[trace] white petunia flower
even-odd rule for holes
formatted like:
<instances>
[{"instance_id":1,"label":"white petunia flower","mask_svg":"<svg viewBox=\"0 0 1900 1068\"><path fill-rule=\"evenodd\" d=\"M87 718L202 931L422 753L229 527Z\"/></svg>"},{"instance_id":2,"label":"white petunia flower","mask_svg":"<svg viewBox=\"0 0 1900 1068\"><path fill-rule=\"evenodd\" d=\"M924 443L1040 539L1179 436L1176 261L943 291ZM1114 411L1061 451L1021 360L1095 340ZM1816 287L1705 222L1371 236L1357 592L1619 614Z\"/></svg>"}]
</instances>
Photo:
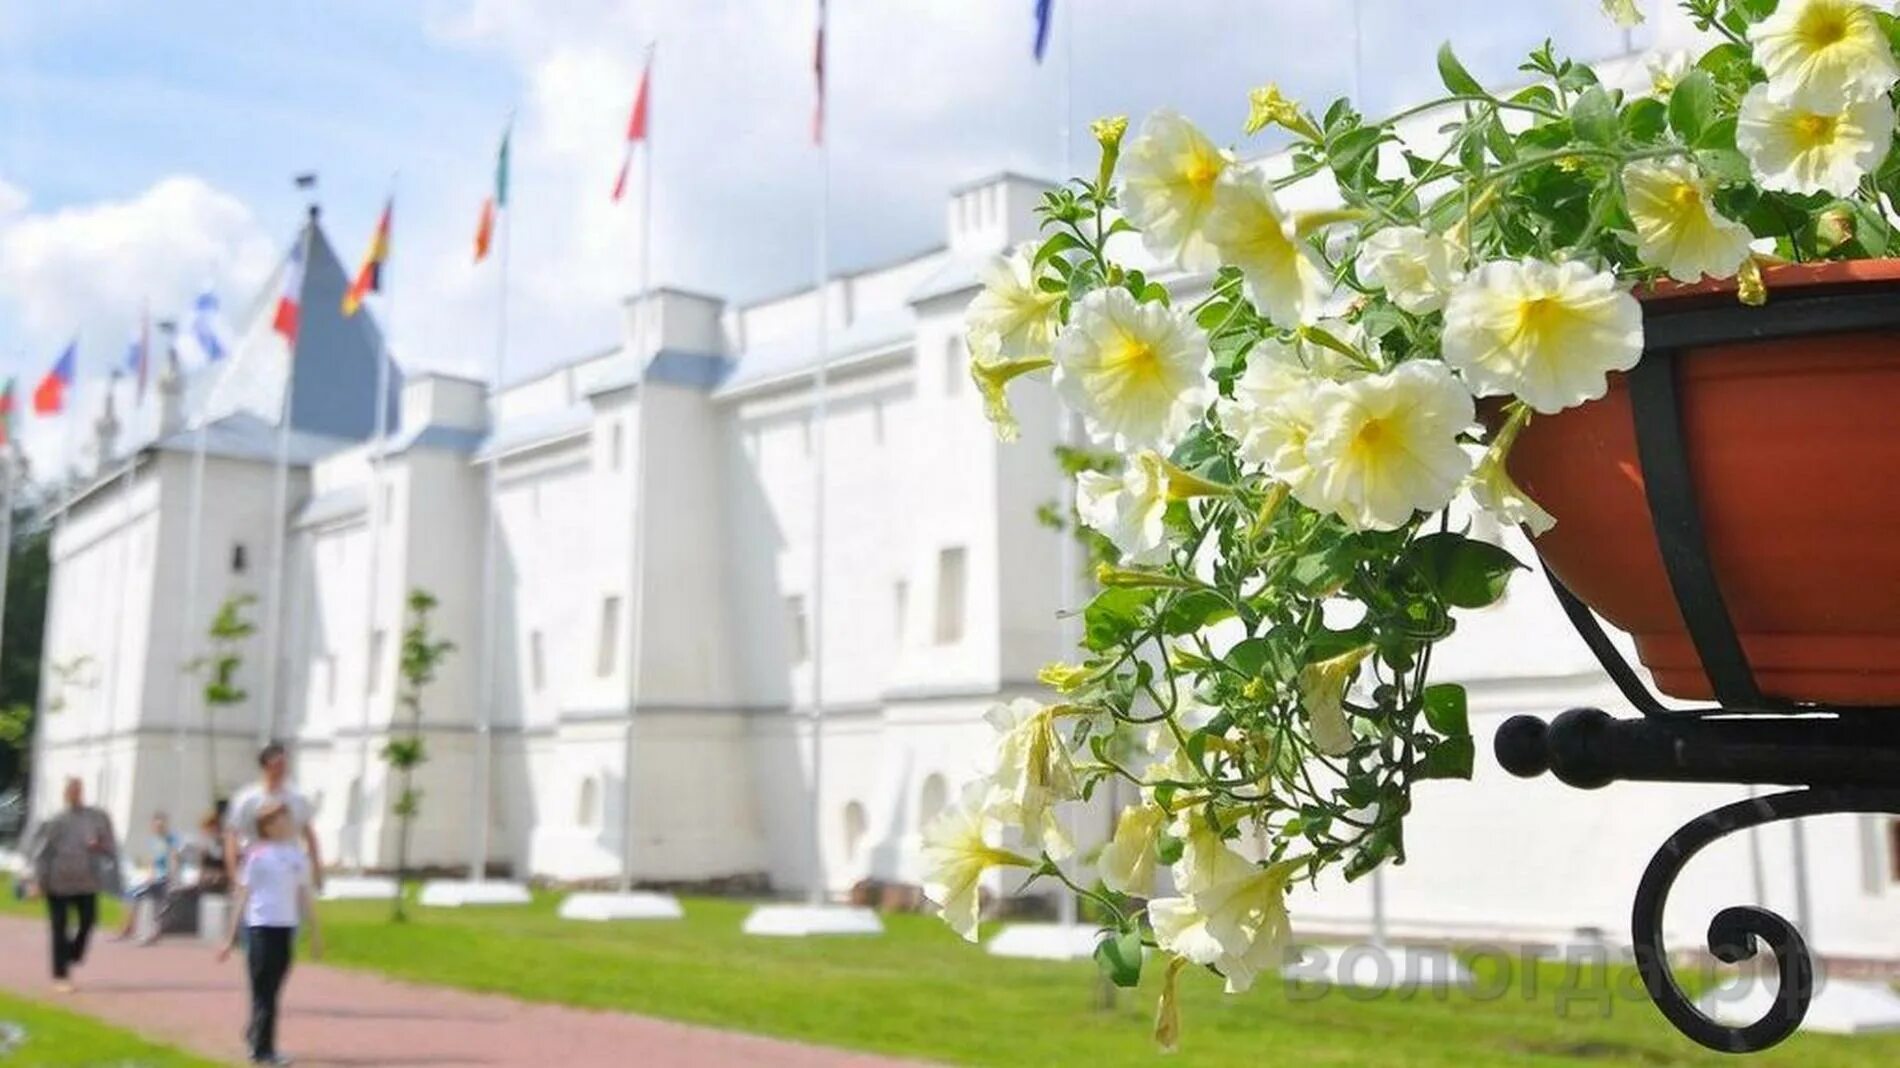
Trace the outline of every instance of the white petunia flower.
<instances>
[{"instance_id":1,"label":"white petunia flower","mask_svg":"<svg viewBox=\"0 0 1900 1068\"><path fill-rule=\"evenodd\" d=\"M1645 65L1649 75L1653 94L1660 98L1667 98L1680 82L1694 70L1694 60L1689 52L1682 50L1670 50L1661 52L1651 52L1645 58Z\"/></svg>"},{"instance_id":2,"label":"white petunia flower","mask_svg":"<svg viewBox=\"0 0 1900 1068\"><path fill-rule=\"evenodd\" d=\"M998 817L1016 822L1027 846L1059 856L1071 849L1055 818L1055 805L1080 797L1072 760L1055 722L1055 709L1029 698L1020 698L990 707L985 718L997 732L990 780L993 793L988 806Z\"/></svg>"},{"instance_id":3,"label":"white petunia flower","mask_svg":"<svg viewBox=\"0 0 1900 1068\"><path fill-rule=\"evenodd\" d=\"M1621 177L1627 194L1627 208L1636 229L1638 258L1645 264L1660 268L1677 281L1697 282L1705 275L1721 278L1731 277L1749 254L1752 236L1746 227L1717 213L1711 201L1714 186L1686 159L1638 161L1625 166Z\"/></svg>"},{"instance_id":4,"label":"white petunia flower","mask_svg":"<svg viewBox=\"0 0 1900 1068\"><path fill-rule=\"evenodd\" d=\"M1088 470L1077 475L1076 508L1083 523L1110 539L1123 553L1124 563L1151 564L1167 560L1168 550L1163 520L1169 498L1169 481L1166 466L1157 454L1145 450L1131 459L1117 476Z\"/></svg>"},{"instance_id":5,"label":"white petunia flower","mask_svg":"<svg viewBox=\"0 0 1900 1068\"><path fill-rule=\"evenodd\" d=\"M1151 900L1147 909L1159 948L1219 971L1225 979L1227 993L1247 991L1258 976L1282 967L1292 934L1285 899L1287 884L1303 861L1284 861L1262 868L1248 861L1230 848L1223 847L1201 889L1178 896Z\"/></svg>"},{"instance_id":6,"label":"white petunia flower","mask_svg":"<svg viewBox=\"0 0 1900 1068\"><path fill-rule=\"evenodd\" d=\"M966 786L958 803L944 811L922 831L923 891L927 898L938 905L945 923L965 939L973 942L977 939L980 899L979 883L987 870L997 867L1033 865L1030 859L1000 847L997 842L1002 827L986 806L990 791L989 784L979 781Z\"/></svg>"},{"instance_id":7,"label":"white petunia flower","mask_svg":"<svg viewBox=\"0 0 1900 1068\"><path fill-rule=\"evenodd\" d=\"M988 352L994 358L1008 360L1048 356L1057 329L1056 310L1062 294L1045 292L1036 285L1030 249L1026 245L1005 256L995 257L980 270L983 287L965 312L966 331L973 339L970 350Z\"/></svg>"},{"instance_id":8,"label":"white petunia flower","mask_svg":"<svg viewBox=\"0 0 1900 1068\"><path fill-rule=\"evenodd\" d=\"M1361 247L1360 263L1370 278L1383 288L1392 301L1404 310L1416 314L1425 314L1442 308L1449 292L1458 280L1461 255L1457 247L1446 237L1415 226L1396 226L1380 230L1369 236Z\"/></svg>"},{"instance_id":9,"label":"white petunia flower","mask_svg":"<svg viewBox=\"0 0 1900 1068\"><path fill-rule=\"evenodd\" d=\"M1318 309L1325 296L1328 280L1311 250L1297 238L1293 219L1280 208L1265 172L1256 166L1234 166L1217 182L1212 213L1204 227L1222 262L1240 269L1251 300L1262 314L1281 327L1290 329L1299 325Z\"/></svg>"},{"instance_id":10,"label":"white petunia flower","mask_svg":"<svg viewBox=\"0 0 1900 1068\"><path fill-rule=\"evenodd\" d=\"M1071 324L1056 340L1054 384L1065 404L1082 415L1091 439L1125 452L1145 447L1165 452L1171 450L1203 414L1214 393L1211 381L1212 356L1205 333L1187 316L1158 303L1139 303L1125 290L1118 287L1094 291L1075 306Z\"/></svg>"},{"instance_id":11,"label":"white petunia flower","mask_svg":"<svg viewBox=\"0 0 1900 1068\"><path fill-rule=\"evenodd\" d=\"M1862 178L1877 167L1891 144L1895 122L1895 112L1884 96L1844 104L1808 93L1785 103L1772 97L1767 87L1757 85L1744 96L1738 116L1736 141L1764 188L1795 193L1830 192L1844 197L1853 194Z\"/></svg>"},{"instance_id":12,"label":"white petunia flower","mask_svg":"<svg viewBox=\"0 0 1900 1068\"><path fill-rule=\"evenodd\" d=\"M1154 896L1157 844L1168 818L1164 809L1152 804L1142 803L1126 807L1118 817L1113 838L1103 848L1099 862L1103 883L1112 891L1129 896L1145 898Z\"/></svg>"},{"instance_id":13,"label":"white petunia flower","mask_svg":"<svg viewBox=\"0 0 1900 1068\"><path fill-rule=\"evenodd\" d=\"M1245 371L1233 384L1234 399L1219 401L1216 415L1223 430L1238 441L1241 461L1261 467L1269 477L1286 484L1297 497L1303 494L1315 475L1305 447L1317 417L1316 392L1325 381L1311 373L1294 350L1278 340L1264 339L1249 354Z\"/></svg>"},{"instance_id":14,"label":"white petunia flower","mask_svg":"<svg viewBox=\"0 0 1900 1068\"><path fill-rule=\"evenodd\" d=\"M1302 706L1307 713L1314 747L1321 753L1330 756L1341 756L1351 751L1356 740L1344 710L1344 698L1365 659L1375 650L1373 645L1365 645L1301 668L1298 679Z\"/></svg>"},{"instance_id":15,"label":"white petunia flower","mask_svg":"<svg viewBox=\"0 0 1900 1068\"><path fill-rule=\"evenodd\" d=\"M1454 292L1447 304L1442 344L1445 361L1458 371L1476 396L1516 395L1538 412L1553 413L1604 395L1608 372L1630 369L1643 354L1642 309L1610 272L1598 272L1579 262L1554 263L1526 258L1520 261L1493 261L1472 272Z\"/></svg>"},{"instance_id":16,"label":"white petunia flower","mask_svg":"<svg viewBox=\"0 0 1900 1068\"><path fill-rule=\"evenodd\" d=\"M1217 266L1217 257L1204 229L1213 209L1217 182L1231 163L1230 157L1178 112L1161 108L1145 119L1135 140L1126 147L1120 160L1124 183L1120 205L1129 220L1141 231L1144 243L1153 255L1192 270L1210 270Z\"/></svg>"},{"instance_id":17,"label":"white petunia flower","mask_svg":"<svg viewBox=\"0 0 1900 1068\"><path fill-rule=\"evenodd\" d=\"M1409 521L1415 511L1434 511L1449 502L1471 468L1471 460L1456 439L1476 419L1472 397L1447 368L1433 360L1404 364L1394 371L1341 384L1329 384L1316 391L1316 422L1307 442L1307 458L1315 473L1300 500L1316 510L1330 512L1359 529L1393 529Z\"/></svg>"},{"instance_id":18,"label":"white petunia flower","mask_svg":"<svg viewBox=\"0 0 1900 1068\"><path fill-rule=\"evenodd\" d=\"M1884 97L1900 73L1895 64L1887 37L1877 18L1874 5L1854 0L1783 0L1771 16L1750 27L1747 34L1756 64L1768 75L1767 91L1784 102L1806 95L1836 107L1839 102Z\"/></svg>"}]
</instances>

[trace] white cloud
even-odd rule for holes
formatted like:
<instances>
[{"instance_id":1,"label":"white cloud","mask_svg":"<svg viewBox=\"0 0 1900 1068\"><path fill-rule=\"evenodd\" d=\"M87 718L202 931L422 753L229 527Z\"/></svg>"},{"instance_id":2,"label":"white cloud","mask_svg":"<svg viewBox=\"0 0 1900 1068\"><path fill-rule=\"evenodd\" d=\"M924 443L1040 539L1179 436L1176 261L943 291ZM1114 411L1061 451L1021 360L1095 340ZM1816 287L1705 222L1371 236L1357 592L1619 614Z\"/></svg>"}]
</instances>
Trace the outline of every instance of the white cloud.
<instances>
[{"instance_id":1,"label":"white cloud","mask_svg":"<svg viewBox=\"0 0 1900 1068\"><path fill-rule=\"evenodd\" d=\"M0 183L0 294L33 348L20 377L16 426L40 476L53 477L70 451L88 455L91 427L104 399L104 376L120 363L146 305L154 320L180 316L207 284L217 285L228 307L250 299L277 256L274 243L242 202L193 176L166 177L131 199L100 202L43 213L29 212L24 192ZM30 415L30 397L35 384L70 338L80 338L80 387L68 394L68 412L56 420ZM120 397L120 418L126 419L125 396Z\"/></svg>"}]
</instances>

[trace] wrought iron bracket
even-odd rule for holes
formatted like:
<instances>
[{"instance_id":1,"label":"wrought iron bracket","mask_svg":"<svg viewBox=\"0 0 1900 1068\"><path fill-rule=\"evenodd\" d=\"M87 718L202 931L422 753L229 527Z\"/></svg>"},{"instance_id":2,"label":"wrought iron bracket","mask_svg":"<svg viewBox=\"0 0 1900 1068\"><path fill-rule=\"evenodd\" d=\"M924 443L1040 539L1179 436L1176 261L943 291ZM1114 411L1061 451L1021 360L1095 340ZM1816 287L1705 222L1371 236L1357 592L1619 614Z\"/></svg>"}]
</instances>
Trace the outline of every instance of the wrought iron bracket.
<instances>
[{"instance_id":1,"label":"wrought iron bracket","mask_svg":"<svg viewBox=\"0 0 1900 1068\"><path fill-rule=\"evenodd\" d=\"M1598 709L1573 709L1547 722L1532 716L1515 716L1501 726L1493 742L1500 765L1520 777L1550 773L1573 788L1596 789L1617 781L1755 784L1799 788L1725 805L1682 826L1654 855L1638 887L1631 920L1636 966L1653 1001L1679 1032L1713 1050L1737 1053L1764 1050L1791 1035L1805 1016L1816 987L1813 959L1801 932L1781 916L1758 906L1734 906L1715 914L1708 931L1708 949L1717 959L1734 964L1752 958L1763 944L1773 953L1779 984L1774 1003L1762 1018L1745 1026L1722 1025L1699 1010L1677 983L1662 941L1662 916L1669 893L1684 866L1707 845L1735 832L1780 821L1833 813L1900 813L1900 710L1805 705L1762 691L1727 607L1707 546L1695 479L1686 448L1679 375L1685 359L1703 345L1845 331L1900 330L1900 292L1884 286L1847 291L1790 292L1763 308L1651 306L1645 309L1646 354L1626 378L1644 493L1665 574L1686 630L1716 699L1714 705L1689 708L1666 706L1617 648L1591 610L1545 567L1558 603L1613 682L1642 717L1619 720Z\"/></svg>"}]
</instances>

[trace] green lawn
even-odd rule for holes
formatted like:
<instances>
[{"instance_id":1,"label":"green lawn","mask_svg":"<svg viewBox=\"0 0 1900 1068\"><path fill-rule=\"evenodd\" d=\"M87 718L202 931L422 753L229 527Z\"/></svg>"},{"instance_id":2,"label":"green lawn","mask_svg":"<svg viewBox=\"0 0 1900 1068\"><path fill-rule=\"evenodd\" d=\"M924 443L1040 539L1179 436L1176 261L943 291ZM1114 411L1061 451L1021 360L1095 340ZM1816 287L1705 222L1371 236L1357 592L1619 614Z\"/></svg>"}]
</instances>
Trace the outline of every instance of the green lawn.
<instances>
[{"instance_id":1,"label":"green lawn","mask_svg":"<svg viewBox=\"0 0 1900 1068\"><path fill-rule=\"evenodd\" d=\"M1150 968L1143 990L1118 993L1113 1010L1100 1010L1094 965L1001 961L959 941L932 917L893 915L880 939L756 939L739 933L748 905L726 900L688 899L684 923L585 924L556 918L556 897L544 894L530 907L416 911L410 924L390 925L385 904L334 903L323 906L329 963L421 981L600 1009L619 1009L722 1027L960 1064L1104 1068L1119 1066L1354 1065L1737 1065L1743 1062L1703 1051L1669 1029L1652 1006L1628 992L1636 985L1619 975L1615 999L1573 1001L1560 1011L1563 969L1547 965L1531 981L1481 968L1480 983L1504 994L1487 999L1465 994L1377 998L1274 984L1231 998L1204 972L1183 975L1184 1040L1179 1054L1161 1060L1149 1040L1158 968ZM1891 1066L1900 1062L1900 1036L1853 1039L1802 1035L1746 1063L1752 1068ZM19 909L6 895L0 911Z\"/></svg>"},{"instance_id":2,"label":"green lawn","mask_svg":"<svg viewBox=\"0 0 1900 1068\"><path fill-rule=\"evenodd\" d=\"M970 1065L1088 1066L1381 1065L1738 1064L1678 1037L1646 1001L1578 1002L1559 1015L1560 967L1540 970L1533 995L1519 976L1505 995L1486 1001L1463 995L1363 1000L1276 985L1231 998L1204 972L1183 975L1184 1040L1179 1054L1161 1061L1149 1040L1157 968L1140 991L1119 993L1114 1010L1099 1010L1095 966L999 960L957 940L933 917L894 915L881 939L772 940L744 936L739 927L750 906L722 900L688 900L686 922L596 925L562 921L554 915L556 899L547 895L528 908L420 911L409 925L390 926L385 907L355 902L324 907L331 962L419 980L595 1008L619 1009L804 1040ZM1750 1066L1889 1066L1900 1062L1900 1036L1852 1040L1800 1035Z\"/></svg>"},{"instance_id":3,"label":"green lawn","mask_svg":"<svg viewBox=\"0 0 1900 1068\"><path fill-rule=\"evenodd\" d=\"M211 1068L216 1063L145 1041L132 1034L64 1010L0 993L0 1025L16 1025L25 1029L26 1036L23 1042L10 1050L0 1035L0 1064L10 1068L184 1068Z\"/></svg>"}]
</instances>

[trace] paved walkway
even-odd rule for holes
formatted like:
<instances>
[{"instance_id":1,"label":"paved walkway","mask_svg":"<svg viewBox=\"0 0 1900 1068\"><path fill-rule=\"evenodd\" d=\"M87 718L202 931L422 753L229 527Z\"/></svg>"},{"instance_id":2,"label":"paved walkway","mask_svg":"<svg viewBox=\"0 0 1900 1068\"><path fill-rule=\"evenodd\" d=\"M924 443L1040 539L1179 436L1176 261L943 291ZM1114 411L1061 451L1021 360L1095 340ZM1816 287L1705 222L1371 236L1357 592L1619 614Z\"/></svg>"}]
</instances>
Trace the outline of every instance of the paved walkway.
<instances>
[{"instance_id":1,"label":"paved walkway","mask_svg":"<svg viewBox=\"0 0 1900 1068\"><path fill-rule=\"evenodd\" d=\"M583 1068L636 1065L646 1068L896 1068L902 1062L629 1015L530 1004L503 997L408 984L298 961L289 986L279 1045L308 1068L324 1066L490 1066L494 1068ZM151 1038L214 1058L241 1062L245 1051L239 1036L247 1005L240 959L219 966L211 950L195 942L172 939L147 948L107 940L93 945L86 964L74 973L79 992L65 997L51 991L44 924L0 917L0 988L92 1015Z\"/></svg>"}]
</instances>

